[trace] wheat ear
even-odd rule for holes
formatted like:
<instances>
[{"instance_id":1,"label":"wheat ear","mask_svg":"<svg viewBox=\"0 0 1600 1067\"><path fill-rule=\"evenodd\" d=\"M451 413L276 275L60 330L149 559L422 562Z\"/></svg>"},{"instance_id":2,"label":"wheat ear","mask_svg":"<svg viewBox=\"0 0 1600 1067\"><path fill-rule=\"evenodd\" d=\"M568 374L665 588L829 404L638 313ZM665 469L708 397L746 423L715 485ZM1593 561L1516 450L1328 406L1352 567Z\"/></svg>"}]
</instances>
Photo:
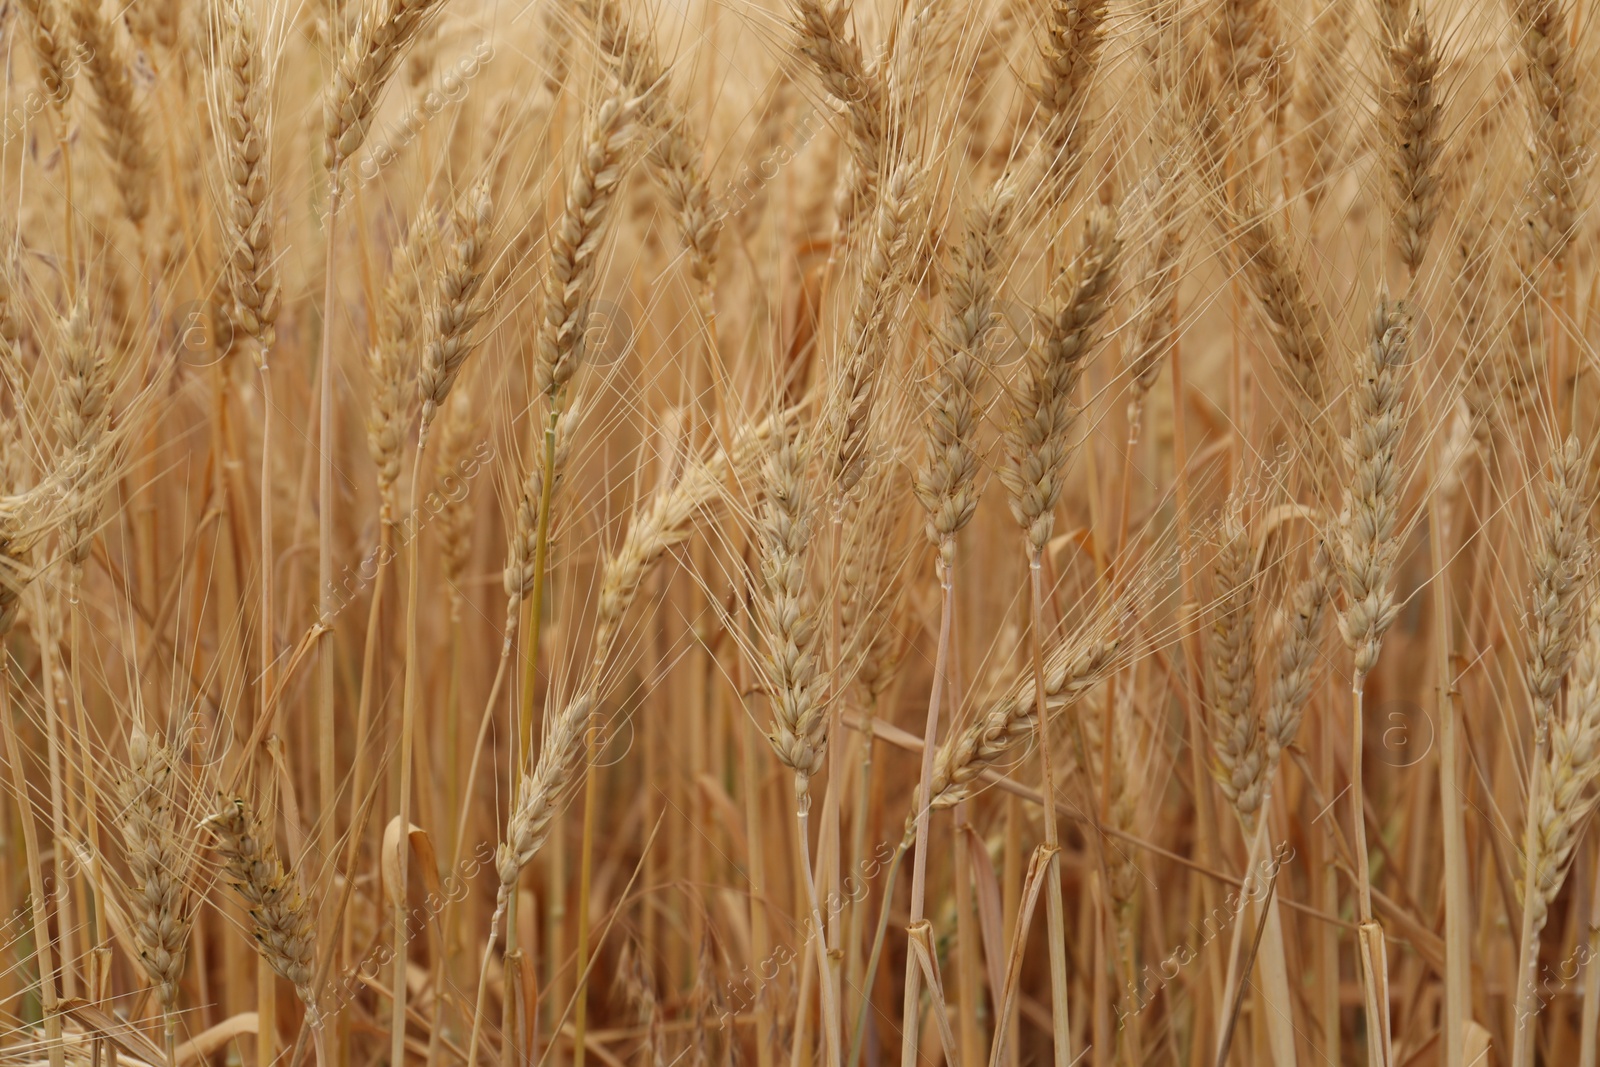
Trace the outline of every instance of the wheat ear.
<instances>
[{"instance_id":1,"label":"wheat ear","mask_svg":"<svg viewBox=\"0 0 1600 1067\"><path fill-rule=\"evenodd\" d=\"M662 488L649 506L638 511L620 548L608 557L602 569L601 599L589 669L577 694L548 719L537 763L519 776L514 805L504 839L496 850L497 902L479 980L478 1003L481 1007L492 945L521 873L543 846L590 750L585 735L601 695L604 671L621 624L655 562L690 535L692 517L721 493L730 465L742 468L770 437L787 425L786 415L742 429L735 437L731 452L720 450L707 459L690 465L676 483ZM468 1067L475 1067L483 1015L475 1010L468 1054ZM523 570L507 570L507 591L516 603Z\"/></svg>"},{"instance_id":2,"label":"wheat ear","mask_svg":"<svg viewBox=\"0 0 1600 1067\"><path fill-rule=\"evenodd\" d=\"M1591 505L1586 489L1586 459L1575 437L1569 437L1553 458L1551 473L1543 488L1549 511L1539 526L1537 543L1531 557L1533 588L1529 616L1530 639L1527 656L1526 679L1532 703L1537 748L1543 751L1562 685L1576 651L1584 621L1581 599L1591 558L1586 519Z\"/></svg>"},{"instance_id":3,"label":"wheat ear","mask_svg":"<svg viewBox=\"0 0 1600 1067\"><path fill-rule=\"evenodd\" d=\"M1425 256L1429 237L1438 212L1440 176L1437 172L1442 146L1439 130L1442 106L1436 99L1436 78L1440 57L1420 10L1387 44L1389 76L1384 113L1388 129L1392 238L1410 275L1414 277Z\"/></svg>"},{"instance_id":4,"label":"wheat ear","mask_svg":"<svg viewBox=\"0 0 1600 1067\"><path fill-rule=\"evenodd\" d=\"M478 296L483 280L492 219L492 204L486 186L480 185L470 192L454 214L453 238L437 283L436 301L430 310L429 334L423 353L417 384L422 406L419 439L424 441L438 409L447 398L475 344L471 332L487 311L487 303Z\"/></svg>"},{"instance_id":5,"label":"wheat ear","mask_svg":"<svg viewBox=\"0 0 1600 1067\"><path fill-rule=\"evenodd\" d=\"M1523 950L1518 974L1517 1007L1513 1065L1532 1064L1533 1028L1540 1002L1535 991L1539 936L1547 923L1550 905L1563 886L1586 818L1600 799L1592 787L1600 774L1600 619L1591 608L1573 665L1564 713L1551 731L1548 756L1535 764L1529 799L1525 880L1521 886L1523 909Z\"/></svg>"},{"instance_id":6,"label":"wheat ear","mask_svg":"<svg viewBox=\"0 0 1600 1067\"><path fill-rule=\"evenodd\" d=\"M1391 581L1399 546L1398 532L1400 476L1397 453L1406 415L1403 396L1409 336L1408 313L1403 305L1391 304L1384 294L1372 316L1365 356L1359 363L1361 377L1352 391L1350 433L1344 445L1349 474L1341 516L1338 563L1348 604L1340 617L1341 633L1354 654L1357 677L1364 677L1376 663L1382 639L1396 612Z\"/></svg>"},{"instance_id":7,"label":"wheat ear","mask_svg":"<svg viewBox=\"0 0 1600 1067\"><path fill-rule=\"evenodd\" d=\"M590 118L566 194L564 214L553 231L544 305L537 343L535 375L538 388L552 401L562 394L584 358L589 304L617 190L624 176L628 143L632 138L639 104L636 99L617 96L602 101Z\"/></svg>"},{"instance_id":8,"label":"wheat ear","mask_svg":"<svg viewBox=\"0 0 1600 1067\"><path fill-rule=\"evenodd\" d=\"M63 330L61 391L57 416L59 438L63 454L60 470L65 496L62 530L63 552L69 564L76 569L87 560L98 523L105 480L102 470L110 425L110 367L103 349L97 344L89 321L87 300L80 296Z\"/></svg>"},{"instance_id":9,"label":"wheat ear","mask_svg":"<svg viewBox=\"0 0 1600 1067\"><path fill-rule=\"evenodd\" d=\"M1040 204L1049 209L1062 202L1081 168L1088 129L1086 105L1103 50L1107 5L1106 0L1048 0L1043 18L1044 38L1040 46L1043 74L1034 90L1045 120L1037 143L1044 195Z\"/></svg>"},{"instance_id":10,"label":"wheat ear","mask_svg":"<svg viewBox=\"0 0 1600 1067\"><path fill-rule=\"evenodd\" d=\"M39 69L40 79L47 96L58 110L65 107L71 96L73 72L77 64L71 52L69 31L62 25L60 14L52 0L20 0L19 6L28 23L28 41Z\"/></svg>"},{"instance_id":11,"label":"wheat ear","mask_svg":"<svg viewBox=\"0 0 1600 1067\"><path fill-rule=\"evenodd\" d=\"M316 1012L316 992L314 984L316 936L313 909L304 894L298 874L286 870L271 839L271 829L262 825L252 807L243 798L232 798L205 822L216 838L215 849L224 864L224 871L250 912L257 950L276 974L290 982L301 1000L314 1016Z\"/></svg>"},{"instance_id":12,"label":"wheat ear","mask_svg":"<svg viewBox=\"0 0 1600 1067\"><path fill-rule=\"evenodd\" d=\"M1585 794L1600 764L1595 748L1600 739L1600 707L1595 706L1599 620L1583 601L1588 592L1592 549L1587 524L1591 503L1585 484L1587 458L1571 436L1555 455L1544 490L1549 506L1532 553L1533 601L1527 625L1530 632L1527 675L1535 726L1534 776L1529 793L1524 848L1523 910L1516 998L1516 1027L1512 1067L1531 1067L1533 1060L1533 1027L1538 1008L1536 978L1539 935L1546 921L1549 903L1565 878L1579 822L1593 804ZM1567 693L1565 714L1558 714L1558 698L1581 647L1585 658Z\"/></svg>"},{"instance_id":13,"label":"wheat ear","mask_svg":"<svg viewBox=\"0 0 1600 1067\"><path fill-rule=\"evenodd\" d=\"M996 768L1018 745L1034 738L1037 724L1033 678L1019 680L968 727L952 736L941 746L935 762L931 806L935 809L950 807L969 796L973 785L985 771ZM1047 654L1044 667L1046 697L1052 710L1066 707L1103 680L1117 663L1118 641L1100 635L1101 625L1092 625L1064 639ZM908 832L913 819L907 818Z\"/></svg>"},{"instance_id":14,"label":"wheat ear","mask_svg":"<svg viewBox=\"0 0 1600 1067\"><path fill-rule=\"evenodd\" d=\"M1098 207L1088 216L1078 257L1057 278L1039 322L1015 391L1015 410L1005 434L1008 459L999 474L1009 493L1012 513L1022 529L1031 556L1042 552L1054 529L1054 510L1062 489L1062 470L1071 444L1070 437L1076 417L1076 384L1096 339L1098 325L1106 313L1121 247L1113 212Z\"/></svg>"},{"instance_id":15,"label":"wheat ear","mask_svg":"<svg viewBox=\"0 0 1600 1067\"><path fill-rule=\"evenodd\" d=\"M1211 651L1214 774L1221 790L1242 818L1259 809L1263 752L1260 742L1261 718L1255 705L1257 576L1254 545L1244 518L1243 501L1237 495L1229 504L1219 528L1220 541L1213 570L1214 600Z\"/></svg>"},{"instance_id":16,"label":"wheat ear","mask_svg":"<svg viewBox=\"0 0 1600 1067\"><path fill-rule=\"evenodd\" d=\"M830 377L830 393L823 417L823 436L830 489L835 498L847 497L861 479L867 467L868 432L876 398L878 377L889 348L889 338L906 273L906 265L913 242L911 216L919 200L910 165L898 166L879 189L877 208L854 304L836 370Z\"/></svg>"},{"instance_id":17,"label":"wheat ear","mask_svg":"<svg viewBox=\"0 0 1600 1067\"><path fill-rule=\"evenodd\" d=\"M1397 452L1406 414L1403 398L1409 330L1408 311L1381 294L1371 319L1369 343L1358 365L1360 378L1352 390L1350 434L1344 445L1349 475L1339 521L1338 568L1347 603L1339 618L1340 632L1355 658L1351 686L1352 805L1356 853L1361 971L1365 996L1370 1061L1387 1065L1393 1061L1389 1018L1386 944L1382 928L1373 918L1364 814L1363 749L1363 692L1366 677L1376 663L1384 635L1397 613L1391 582L1400 545L1398 534L1400 477Z\"/></svg>"},{"instance_id":18,"label":"wheat ear","mask_svg":"<svg viewBox=\"0 0 1600 1067\"><path fill-rule=\"evenodd\" d=\"M964 237L945 273L947 313L938 353L939 361L929 393L925 435L928 453L916 482L916 492L926 511L926 532L946 569L954 564L954 537L971 519L979 503L975 482L978 464L976 433L979 415L978 391L988 366L986 346L996 317L997 280L1006 250L1007 231L1014 204L1013 192L999 183L972 205L967 214Z\"/></svg>"},{"instance_id":19,"label":"wheat ear","mask_svg":"<svg viewBox=\"0 0 1600 1067\"><path fill-rule=\"evenodd\" d=\"M392 523L399 512L398 483L402 468L404 438L413 413L413 392L410 386L417 360L416 339L421 329L423 314L423 272L433 234L428 214L420 215L395 255L382 296L382 312L377 319L375 341L366 358L373 383L367 422L368 450L375 464L382 518Z\"/></svg>"},{"instance_id":20,"label":"wheat ear","mask_svg":"<svg viewBox=\"0 0 1600 1067\"><path fill-rule=\"evenodd\" d=\"M860 43L847 29L852 7L843 0L795 0L792 5L795 48L817 74L824 90L844 110L844 139L854 166L841 199L840 228L847 231L859 210L872 208L888 145L888 90L881 70L865 61Z\"/></svg>"},{"instance_id":21,"label":"wheat ear","mask_svg":"<svg viewBox=\"0 0 1600 1067\"><path fill-rule=\"evenodd\" d=\"M1309 56L1297 86L1294 108L1302 130L1294 145L1296 160L1303 177L1303 185L1314 207L1328 194L1330 184L1340 171L1344 141L1339 123L1342 111L1342 96L1347 80L1344 64L1350 36L1351 14L1355 6L1350 0L1332 0L1321 7L1310 27Z\"/></svg>"},{"instance_id":22,"label":"wheat ear","mask_svg":"<svg viewBox=\"0 0 1600 1067\"><path fill-rule=\"evenodd\" d=\"M267 74L254 15L247 0L225 0L220 61L215 69L216 93L222 117L221 126L224 179L222 220L229 248L225 272L230 318L243 333L258 342L262 360L274 342L280 291L274 259L272 206L270 195L270 138L267 128Z\"/></svg>"},{"instance_id":23,"label":"wheat ear","mask_svg":"<svg viewBox=\"0 0 1600 1067\"><path fill-rule=\"evenodd\" d=\"M353 157L367 136L379 98L402 57L428 21L442 6L442 0L368 0L326 91L324 102L324 163L335 184L343 162Z\"/></svg>"},{"instance_id":24,"label":"wheat ear","mask_svg":"<svg viewBox=\"0 0 1600 1067\"><path fill-rule=\"evenodd\" d=\"M97 0L69 0L73 26L83 45L83 62L95 91L95 112L102 130L102 143L129 220L140 224L148 210L153 156L149 145L145 113L136 99L129 72L130 60L115 36L113 23L106 19Z\"/></svg>"},{"instance_id":25,"label":"wheat ear","mask_svg":"<svg viewBox=\"0 0 1600 1067\"><path fill-rule=\"evenodd\" d=\"M133 932L141 963L157 993L165 1017L169 1063L172 1059L176 1020L174 1015L192 922L186 906L186 883L191 857L177 836L173 758L163 741L135 726L128 744L128 762L119 784L121 806L119 822L130 872L129 901Z\"/></svg>"},{"instance_id":26,"label":"wheat ear","mask_svg":"<svg viewBox=\"0 0 1600 1067\"><path fill-rule=\"evenodd\" d=\"M1269 785L1284 752L1295 740L1312 690L1320 654L1321 631L1331 592L1331 561L1325 545L1319 542L1313 553L1310 574L1295 586L1286 606L1286 626L1277 640L1278 649L1273 679L1262 721L1265 758L1262 774L1263 781Z\"/></svg>"},{"instance_id":27,"label":"wheat ear","mask_svg":"<svg viewBox=\"0 0 1600 1067\"><path fill-rule=\"evenodd\" d=\"M1523 55L1521 78L1527 99L1534 142L1534 180L1528 192L1526 209L1531 259L1561 263L1574 232L1588 161L1582 134L1577 59L1572 48L1568 12L1561 0L1509 0L1508 4Z\"/></svg>"},{"instance_id":28,"label":"wheat ear","mask_svg":"<svg viewBox=\"0 0 1600 1067\"><path fill-rule=\"evenodd\" d=\"M680 103L672 97L666 84L667 70L658 55L649 27L630 24L617 0L579 0L578 9L589 23L601 52L608 58L618 81L629 95L639 99L639 119L653 134L648 159L666 193L689 259L689 270L703 294L715 271L717 244L726 213L702 172L700 153L692 137L688 117Z\"/></svg>"}]
</instances>

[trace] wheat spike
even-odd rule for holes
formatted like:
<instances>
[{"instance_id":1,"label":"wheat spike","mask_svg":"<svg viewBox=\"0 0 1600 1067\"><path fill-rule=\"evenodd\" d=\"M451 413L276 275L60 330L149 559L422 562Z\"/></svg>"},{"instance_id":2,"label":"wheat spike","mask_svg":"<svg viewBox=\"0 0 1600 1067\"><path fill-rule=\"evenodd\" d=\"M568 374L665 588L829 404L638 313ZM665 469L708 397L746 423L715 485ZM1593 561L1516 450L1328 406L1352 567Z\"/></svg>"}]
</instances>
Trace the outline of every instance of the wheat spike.
<instances>
[{"instance_id":1,"label":"wheat spike","mask_svg":"<svg viewBox=\"0 0 1600 1067\"><path fill-rule=\"evenodd\" d=\"M1067 457L1076 407L1076 383L1096 339L1096 328L1109 307L1109 296L1120 251L1115 216L1107 208L1093 210L1086 222L1079 254L1055 281L1014 392L1016 407L1005 435L1009 461L999 473L1011 497L1011 512L1022 528L1031 554L1042 552L1054 528L1054 510L1061 493L1061 471Z\"/></svg>"},{"instance_id":2,"label":"wheat spike","mask_svg":"<svg viewBox=\"0 0 1600 1067\"><path fill-rule=\"evenodd\" d=\"M83 62L95 91L95 110L102 132L102 144L129 219L138 225L148 212L153 158L148 138L145 113L136 98L129 72L130 61L96 0L71 0L70 10L75 31L83 44Z\"/></svg>"},{"instance_id":3,"label":"wheat spike","mask_svg":"<svg viewBox=\"0 0 1600 1067\"><path fill-rule=\"evenodd\" d=\"M28 41L39 69L41 82L50 101L58 110L66 107L71 95L73 73L77 65L71 51L68 31L61 23L59 11L51 0L20 0L19 6L28 22Z\"/></svg>"},{"instance_id":4,"label":"wheat spike","mask_svg":"<svg viewBox=\"0 0 1600 1067\"><path fill-rule=\"evenodd\" d=\"M221 120L224 184L222 217L230 248L225 267L229 316L239 329L258 343L262 360L274 342L280 290L274 258L269 136L267 131L266 76L254 16L246 0L229 0L223 5L224 33L215 78Z\"/></svg>"},{"instance_id":5,"label":"wheat spike","mask_svg":"<svg viewBox=\"0 0 1600 1067\"><path fill-rule=\"evenodd\" d=\"M1366 353L1359 365L1360 378L1352 392L1350 433L1344 447L1349 472L1339 524L1339 569L1348 604L1340 617L1340 630L1347 645L1355 654L1356 675L1365 676L1376 663L1382 640L1397 611L1391 585L1398 544L1400 475L1397 452L1406 412L1403 399L1405 362L1408 354L1409 319L1405 306L1392 304L1383 293L1372 316Z\"/></svg>"},{"instance_id":6,"label":"wheat spike","mask_svg":"<svg viewBox=\"0 0 1600 1067\"><path fill-rule=\"evenodd\" d=\"M454 242L450 245L437 283L436 300L429 313L429 334L423 352L417 386L421 399L421 434L424 439L439 406L445 402L474 346L471 332L489 308L478 294L482 284L492 217L492 206L486 185L477 186L456 209L453 227Z\"/></svg>"},{"instance_id":7,"label":"wheat spike","mask_svg":"<svg viewBox=\"0 0 1600 1067\"><path fill-rule=\"evenodd\" d=\"M535 374L539 390L552 400L562 394L584 357L585 337L599 256L610 222L611 209L625 170L627 144L632 139L638 104L635 99L617 96L602 101L590 118L566 194L564 214L552 233L550 263L538 340Z\"/></svg>"},{"instance_id":8,"label":"wheat spike","mask_svg":"<svg viewBox=\"0 0 1600 1067\"><path fill-rule=\"evenodd\" d=\"M1421 13L1414 14L1409 26L1388 43L1389 83L1385 98L1392 203L1391 222L1402 262L1413 276L1421 265L1437 214L1440 176L1437 172L1442 148L1439 128L1443 107L1435 98L1439 56Z\"/></svg>"},{"instance_id":9,"label":"wheat spike","mask_svg":"<svg viewBox=\"0 0 1600 1067\"><path fill-rule=\"evenodd\" d=\"M141 963L155 988L164 1011L171 1014L176 1005L192 921L186 910L186 881L190 858L177 835L172 754L160 738L151 736L135 725L128 746L128 762L119 783L121 806L119 824L130 871L129 906Z\"/></svg>"},{"instance_id":10,"label":"wheat spike","mask_svg":"<svg viewBox=\"0 0 1600 1067\"><path fill-rule=\"evenodd\" d=\"M110 367L103 349L97 344L89 321L87 300L80 296L68 321L63 326L61 393L57 417L62 456L60 472L65 493L62 535L65 556L72 567L81 567L88 557L99 518L105 479L102 470L110 425Z\"/></svg>"},{"instance_id":11,"label":"wheat spike","mask_svg":"<svg viewBox=\"0 0 1600 1067\"><path fill-rule=\"evenodd\" d=\"M978 392L989 356L986 347L996 314L996 279L1005 251L1006 231L1014 201L1011 191L999 184L969 208L964 237L946 272L947 316L929 400L926 433L928 454L918 476L916 491L926 511L926 534L939 551L943 567L953 565L955 534L969 522L977 509L978 494L975 482L978 463L976 433L979 414Z\"/></svg>"},{"instance_id":12,"label":"wheat spike","mask_svg":"<svg viewBox=\"0 0 1600 1067\"><path fill-rule=\"evenodd\" d=\"M354 32L340 58L324 97L324 163L335 184L343 162L353 157L366 139L377 103L399 61L426 24L442 5L440 0L367 0Z\"/></svg>"},{"instance_id":13,"label":"wheat spike","mask_svg":"<svg viewBox=\"0 0 1600 1067\"><path fill-rule=\"evenodd\" d=\"M1261 717L1255 705L1257 573L1255 569L1255 550L1243 513L1243 501L1237 497L1228 504L1219 533L1220 542L1213 570L1214 598L1211 651L1212 665L1212 743L1216 761L1213 771L1222 792L1243 816L1258 809L1263 756L1260 740Z\"/></svg>"},{"instance_id":14,"label":"wheat spike","mask_svg":"<svg viewBox=\"0 0 1600 1067\"><path fill-rule=\"evenodd\" d=\"M240 797L228 801L205 822L216 838L216 850L223 861L226 874L250 911L257 950L277 974L291 983L304 1004L315 1013L316 996L313 984L316 942L313 909L303 893L299 877L285 868L270 837L271 830L261 824L252 807Z\"/></svg>"},{"instance_id":15,"label":"wheat spike","mask_svg":"<svg viewBox=\"0 0 1600 1067\"><path fill-rule=\"evenodd\" d=\"M1526 679L1533 706L1536 737L1542 749L1560 691L1582 635L1584 612L1581 602L1590 563L1590 543L1587 531L1587 517L1591 504L1586 488L1586 460L1575 437L1569 437L1554 457L1544 491L1549 511L1540 524L1530 560L1533 580L1526 673Z\"/></svg>"}]
</instances>

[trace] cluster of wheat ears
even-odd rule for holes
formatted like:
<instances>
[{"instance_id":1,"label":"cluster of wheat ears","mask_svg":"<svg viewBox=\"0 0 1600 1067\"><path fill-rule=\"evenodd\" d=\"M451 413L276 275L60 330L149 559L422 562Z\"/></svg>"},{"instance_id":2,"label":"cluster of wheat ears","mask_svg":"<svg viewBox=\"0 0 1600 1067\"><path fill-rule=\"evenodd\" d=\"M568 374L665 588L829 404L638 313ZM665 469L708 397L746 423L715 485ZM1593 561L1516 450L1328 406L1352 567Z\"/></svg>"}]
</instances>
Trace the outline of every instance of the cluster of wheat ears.
<instances>
[{"instance_id":1,"label":"cluster of wheat ears","mask_svg":"<svg viewBox=\"0 0 1600 1067\"><path fill-rule=\"evenodd\" d=\"M1600 765L1600 231L1590 205L1600 66L1595 0L536 0L511 6L471 0L7 0L0 167L0 1059L4 1067L584 1066L906 1067L1597 1064L1600 1031Z\"/></svg>"}]
</instances>

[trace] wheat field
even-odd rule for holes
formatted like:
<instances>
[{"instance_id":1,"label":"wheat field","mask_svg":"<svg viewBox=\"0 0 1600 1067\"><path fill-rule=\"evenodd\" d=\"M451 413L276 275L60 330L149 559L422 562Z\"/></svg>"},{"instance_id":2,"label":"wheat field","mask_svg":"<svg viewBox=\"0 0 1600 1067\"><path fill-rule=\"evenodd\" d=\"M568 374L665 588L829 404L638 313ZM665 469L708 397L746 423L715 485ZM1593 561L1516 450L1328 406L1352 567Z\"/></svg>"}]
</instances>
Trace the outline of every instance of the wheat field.
<instances>
[{"instance_id":1,"label":"wheat field","mask_svg":"<svg viewBox=\"0 0 1600 1067\"><path fill-rule=\"evenodd\" d=\"M1591 207L1600 59L1594 0L387 0L4 0L0 224L0 1061L4 1067L1230 1067L1595 1067L1600 1041L1600 743L1600 228Z\"/></svg>"}]
</instances>

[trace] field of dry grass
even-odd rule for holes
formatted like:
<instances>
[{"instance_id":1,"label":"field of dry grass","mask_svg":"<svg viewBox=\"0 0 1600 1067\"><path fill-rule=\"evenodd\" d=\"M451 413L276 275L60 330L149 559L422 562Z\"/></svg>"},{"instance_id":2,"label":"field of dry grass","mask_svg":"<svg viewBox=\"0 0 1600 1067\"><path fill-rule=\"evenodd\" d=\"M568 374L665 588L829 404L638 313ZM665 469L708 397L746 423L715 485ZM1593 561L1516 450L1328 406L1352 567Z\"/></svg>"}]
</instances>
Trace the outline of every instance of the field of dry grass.
<instances>
[{"instance_id":1,"label":"field of dry grass","mask_svg":"<svg viewBox=\"0 0 1600 1067\"><path fill-rule=\"evenodd\" d=\"M1596 1065L1600 1038L1600 774L1600 268L1593 201L1600 39L1594 0L529 0L3 0L0 181L0 1065L7 1067L1124 1067Z\"/></svg>"}]
</instances>

